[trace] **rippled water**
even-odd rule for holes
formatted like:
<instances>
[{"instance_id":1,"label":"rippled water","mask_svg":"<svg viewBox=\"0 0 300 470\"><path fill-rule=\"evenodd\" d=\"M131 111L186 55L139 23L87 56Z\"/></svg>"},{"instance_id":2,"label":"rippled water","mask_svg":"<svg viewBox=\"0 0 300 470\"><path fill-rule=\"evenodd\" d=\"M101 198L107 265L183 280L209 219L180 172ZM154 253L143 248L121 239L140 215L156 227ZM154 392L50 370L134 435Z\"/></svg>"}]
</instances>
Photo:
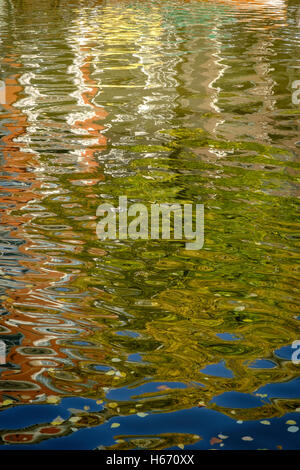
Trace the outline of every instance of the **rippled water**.
<instances>
[{"instance_id":1,"label":"rippled water","mask_svg":"<svg viewBox=\"0 0 300 470\"><path fill-rule=\"evenodd\" d=\"M292 82L300 78L300 24L297 3L280 0L240 1L132 1L0 0L0 77L6 83L6 103L0 107L1 154L0 199L1 222L0 271L1 324L0 338L7 345L6 363L0 365L1 412L0 419L2 449L125 449L152 448L223 449L299 448L300 368L291 362L292 342L300 339L299 308L299 107L292 104ZM129 202L203 203L205 207L205 242L202 251L186 251L184 241L139 240L99 241L96 236L97 206L105 201L118 205L118 195L127 195Z\"/></svg>"}]
</instances>

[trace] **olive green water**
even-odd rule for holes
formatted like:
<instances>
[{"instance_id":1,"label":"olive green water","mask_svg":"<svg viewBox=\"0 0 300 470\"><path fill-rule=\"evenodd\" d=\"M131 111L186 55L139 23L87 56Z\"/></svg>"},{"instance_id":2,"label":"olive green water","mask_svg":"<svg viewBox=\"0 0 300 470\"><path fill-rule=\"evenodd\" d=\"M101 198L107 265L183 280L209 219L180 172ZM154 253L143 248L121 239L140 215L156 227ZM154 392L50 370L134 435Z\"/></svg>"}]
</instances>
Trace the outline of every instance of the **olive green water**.
<instances>
[{"instance_id":1,"label":"olive green water","mask_svg":"<svg viewBox=\"0 0 300 470\"><path fill-rule=\"evenodd\" d=\"M299 311L299 106L292 103L292 82L300 78L300 35L296 5L286 2L151 1L87 2L0 0L0 24L1 79L6 83L6 104L0 109L1 135L1 299L2 303L1 334L9 354L0 369L3 413L40 404L55 410L44 420L33 407L31 422L2 423L2 444L12 448L50 442L50 448L71 448L71 436L92 428L112 434L112 442L99 438L90 445L88 434L82 434L80 448L170 448L176 445L211 449L231 440L209 441L227 428L223 419L250 423L283 418L300 407L299 366L291 362L291 344L300 338ZM203 203L205 208L205 240L202 250L186 251L184 241L152 240L99 241L96 235L96 207L105 201L117 205L119 196L127 195L129 203ZM280 447L296 448L296 432L276 431L266 447L263 437L251 442L240 438L252 432L247 428L228 445L232 448ZM82 406L63 405L61 399L81 396ZM199 413L199 429L194 421L190 426L191 412ZM57 444L62 436L69 436L65 444ZM45 423L52 423L52 430L45 431ZM283 393L278 385L288 385ZM215 397L228 397L224 402Z\"/></svg>"}]
</instances>

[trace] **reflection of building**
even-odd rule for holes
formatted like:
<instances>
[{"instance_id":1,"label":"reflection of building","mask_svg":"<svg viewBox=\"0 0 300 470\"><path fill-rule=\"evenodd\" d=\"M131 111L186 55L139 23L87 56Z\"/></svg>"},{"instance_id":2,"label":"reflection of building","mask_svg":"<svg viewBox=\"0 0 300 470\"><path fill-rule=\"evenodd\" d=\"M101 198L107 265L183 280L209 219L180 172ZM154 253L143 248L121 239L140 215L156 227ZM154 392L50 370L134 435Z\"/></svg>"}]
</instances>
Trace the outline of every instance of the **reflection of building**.
<instances>
[{"instance_id":1,"label":"reflection of building","mask_svg":"<svg viewBox=\"0 0 300 470\"><path fill-rule=\"evenodd\" d=\"M103 352L95 350L95 345L80 346L72 345L71 340L82 334L86 336L91 332L88 326L80 327L80 305L65 303L64 284L77 276L61 272L56 261L60 251L68 249L75 254L81 251L81 246L68 240L60 243L50 241L41 230L43 218L52 216L44 205L44 201L51 193L51 186L43 173L50 169L36 145L35 135L44 124L41 104L46 96L45 91L33 82L39 77L39 70L29 72L22 58L18 59L5 59L9 67L17 69L21 72L6 80L5 121L3 125L7 132L2 141L5 162L3 168L7 183L0 202L6 209L2 211L2 225L11 232L7 238L7 244L11 244L12 234L21 244L15 264L22 265L16 270L22 274L21 283L13 283L8 295L2 300L9 315L3 317L5 340L10 346L6 365L1 368L0 391L13 395L24 401L32 399L37 395L53 393L85 393L87 379L74 371L80 362L87 360L85 353L92 348L92 358L102 360ZM87 176L88 185L96 184L104 176L99 172L94 153L105 146L106 141L101 132L104 128L97 122L106 116L105 111L94 104L93 100L98 90L90 76L90 48L79 45L73 68L75 96L82 110L75 118L71 114L65 123L47 121L49 132L45 142L51 152L57 145L65 151L66 161L72 153L82 174ZM69 130L78 140L71 146L66 137ZM7 273L13 269L8 266Z\"/></svg>"},{"instance_id":2,"label":"reflection of building","mask_svg":"<svg viewBox=\"0 0 300 470\"><path fill-rule=\"evenodd\" d=\"M42 263L39 267L36 260L30 258L27 254L33 246L23 227L35 218L23 209L33 201L37 202L37 193L42 185L42 181L36 178L35 173L27 170L36 167L37 163L34 153L26 151L26 145L15 144L15 139L24 134L29 124L26 115L14 106L23 87L19 85L20 74L6 80L6 103L4 107L6 111L4 127L8 129L8 134L2 139L5 162L3 169L6 175L6 189L0 199L2 205L9 209L3 211L1 221L4 227L11 230L10 237L7 237L7 245L11 244L11 236L15 236L14 240L26 238L26 243L20 246L19 250L22 254L18 255L15 264L21 264L26 268L21 270L22 276L22 283L13 283L8 297L4 297L3 303L10 315L3 317L3 323L6 327L5 340L10 347L11 339L18 336L19 340L13 342L7 357L7 363L17 364L18 369L2 366L1 380L9 383L1 382L0 388L3 392L27 395L27 399L32 398L32 393L46 392L46 387L34 384L34 376L39 373L43 364L42 357L46 350L51 356L56 354L55 350L41 348L38 356L41 361L31 361L25 360L24 354L19 354L17 345L20 344L23 335L22 345L26 347L34 346L41 337L38 333L38 321L44 326L43 321L47 321L45 315L33 312L37 308L44 309L51 308L51 299L38 298L37 291L42 290L61 279L62 275L56 271L51 271L51 279L49 283L49 270L45 270ZM4 259L4 267L8 273L18 271L17 266ZM33 311L24 314L19 309L19 305ZM19 68L21 64L10 61L10 65ZM24 210L22 216L16 216L16 212ZM47 342L47 338L43 337L44 342Z\"/></svg>"},{"instance_id":3,"label":"reflection of building","mask_svg":"<svg viewBox=\"0 0 300 470\"><path fill-rule=\"evenodd\" d=\"M103 107L97 105L94 101L99 91L98 86L95 80L90 77L93 64L93 55L89 43L89 39L85 37L89 31L84 28L80 21L78 21L78 30L76 30L76 35L67 38L68 41L74 55L74 60L72 65L68 68L68 72L72 75L76 91L70 94L75 98L79 108L82 108L82 111L72 113L67 116L66 120L75 136L82 136L80 141L82 145L86 147L84 150L78 149L71 150L77 156L78 160L83 166L83 171L91 172L99 164L95 158L95 152L99 152L99 148L104 148L106 144L106 139L102 132L104 127L97 122L104 119L108 114ZM86 137L86 142L83 137Z\"/></svg>"},{"instance_id":4,"label":"reflection of building","mask_svg":"<svg viewBox=\"0 0 300 470\"><path fill-rule=\"evenodd\" d=\"M267 115L275 110L276 100L274 93L276 82L273 77L272 59L275 40L269 30L277 30L280 21L285 19L285 3L280 0L277 6L278 14L275 18L271 2L261 2L230 0L219 1L220 9L214 8L217 2L208 2L206 16L210 12L210 21L197 26L194 34L183 43L183 50L193 51L184 55L181 75L184 79L184 86L186 97L182 102L186 109L193 112L196 120L204 126L207 131L213 134L217 133L225 139L232 140L241 139L245 136L269 143L272 128ZM244 23L240 17L240 8L251 8L260 10L258 17L253 16L253 21L259 23L270 18L270 25L264 25L253 35L246 34L248 24ZM239 74L236 69L237 59L232 56L232 50L236 50L244 59L244 63L239 65ZM225 9L226 5L233 6L229 11ZM185 119L190 123L190 113ZM222 155L222 152L215 150L216 154ZM266 9L261 10L261 6L265 5ZM243 28L245 33L242 41ZM245 89L244 93L240 91Z\"/></svg>"}]
</instances>

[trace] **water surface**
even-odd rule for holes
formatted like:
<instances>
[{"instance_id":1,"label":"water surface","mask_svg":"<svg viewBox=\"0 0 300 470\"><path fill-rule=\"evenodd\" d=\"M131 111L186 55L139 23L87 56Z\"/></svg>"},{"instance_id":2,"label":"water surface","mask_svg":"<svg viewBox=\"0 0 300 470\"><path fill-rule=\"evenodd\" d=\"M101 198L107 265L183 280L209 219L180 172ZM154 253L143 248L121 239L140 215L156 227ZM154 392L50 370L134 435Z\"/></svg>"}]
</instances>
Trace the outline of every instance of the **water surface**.
<instances>
[{"instance_id":1,"label":"water surface","mask_svg":"<svg viewBox=\"0 0 300 470\"><path fill-rule=\"evenodd\" d=\"M6 104L0 108L1 164L0 187L1 235L0 258L1 340L5 342L8 352L5 364L0 365L1 418L1 449L183 449L299 449L299 366L291 362L293 340L299 340L299 107L292 103L292 82L300 78L300 34L297 4L285 1L132 1L0 0L0 35L1 77L6 83ZM202 251L186 251L184 241L150 240L99 241L96 235L97 206L107 201L117 206L119 195L126 195L130 203L202 203L205 207L205 242Z\"/></svg>"}]
</instances>

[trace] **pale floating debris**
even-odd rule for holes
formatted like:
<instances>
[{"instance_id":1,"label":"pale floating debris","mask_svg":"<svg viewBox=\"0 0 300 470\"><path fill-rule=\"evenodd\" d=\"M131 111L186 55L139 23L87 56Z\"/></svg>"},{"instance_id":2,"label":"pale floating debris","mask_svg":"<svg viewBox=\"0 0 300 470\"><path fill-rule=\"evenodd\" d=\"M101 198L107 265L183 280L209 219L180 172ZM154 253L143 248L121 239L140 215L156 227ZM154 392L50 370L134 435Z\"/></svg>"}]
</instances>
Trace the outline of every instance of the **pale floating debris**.
<instances>
[{"instance_id":1,"label":"pale floating debris","mask_svg":"<svg viewBox=\"0 0 300 470\"><path fill-rule=\"evenodd\" d=\"M90 410L90 407L88 406L84 406L84 410Z\"/></svg>"},{"instance_id":2,"label":"pale floating debris","mask_svg":"<svg viewBox=\"0 0 300 470\"><path fill-rule=\"evenodd\" d=\"M51 404L57 403L61 400L60 399L58 396L57 396L52 395L48 396L46 400L49 403L53 403Z\"/></svg>"},{"instance_id":3,"label":"pale floating debris","mask_svg":"<svg viewBox=\"0 0 300 470\"><path fill-rule=\"evenodd\" d=\"M296 412L300 412L300 407L299 407L295 409Z\"/></svg>"},{"instance_id":4,"label":"pale floating debris","mask_svg":"<svg viewBox=\"0 0 300 470\"><path fill-rule=\"evenodd\" d=\"M265 425L271 425L271 422L267 420L263 420L259 422L262 424Z\"/></svg>"},{"instance_id":5,"label":"pale floating debris","mask_svg":"<svg viewBox=\"0 0 300 470\"><path fill-rule=\"evenodd\" d=\"M71 430L74 432L78 431L78 429L74 427L71 427Z\"/></svg>"},{"instance_id":6,"label":"pale floating debris","mask_svg":"<svg viewBox=\"0 0 300 470\"><path fill-rule=\"evenodd\" d=\"M96 404L102 404L103 402L103 400L98 400L97 399Z\"/></svg>"},{"instance_id":7,"label":"pale floating debris","mask_svg":"<svg viewBox=\"0 0 300 470\"><path fill-rule=\"evenodd\" d=\"M292 425L296 425L297 423L297 422L293 420L290 420L286 421L286 424Z\"/></svg>"},{"instance_id":8,"label":"pale floating debris","mask_svg":"<svg viewBox=\"0 0 300 470\"><path fill-rule=\"evenodd\" d=\"M241 305L242 306L238 306L234 308L235 313L236 312L240 311L244 311L245 310L245 306Z\"/></svg>"},{"instance_id":9,"label":"pale floating debris","mask_svg":"<svg viewBox=\"0 0 300 470\"><path fill-rule=\"evenodd\" d=\"M236 421L237 424L242 424L244 422L241 420Z\"/></svg>"},{"instance_id":10,"label":"pale floating debris","mask_svg":"<svg viewBox=\"0 0 300 470\"><path fill-rule=\"evenodd\" d=\"M82 418L75 416L74 416L70 418L69 421L74 423L80 420Z\"/></svg>"},{"instance_id":11,"label":"pale floating debris","mask_svg":"<svg viewBox=\"0 0 300 470\"><path fill-rule=\"evenodd\" d=\"M120 359L116 357L117 358L112 358L111 361L114 362L121 362L121 359Z\"/></svg>"},{"instance_id":12,"label":"pale floating debris","mask_svg":"<svg viewBox=\"0 0 300 470\"><path fill-rule=\"evenodd\" d=\"M217 436L221 439L226 439L230 436L222 435L224 434L220 434Z\"/></svg>"},{"instance_id":13,"label":"pale floating debris","mask_svg":"<svg viewBox=\"0 0 300 470\"><path fill-rule=\"evenodd\" d=\"M253 438L250 436L245 436L241 438L243 439L241 440L248 441L253 441Z\"/></svg>"},{"instance_id":14,"label":"pale floating debris","mask_svg":"<svg viewBox=\"0 0 300 470\"><path fill-rule=\"evenodd\" d=\"M115 373L115 371L114 370L110 370L106 372L106 375L114 375Z\"/></svg>"},{"instance_id":15,"label":"pale floating debris","mask_svg":"<svg viewBox=\"0 0 300 470\"><path fill-rule=\"evenodd\" d=\"M53 420L51 424L54 425L59 425L64 422L64 419L61 417L59 416Z\"/></svg>"},{"instance_id":16,"label":"pale floating debris","mask_svg":"<svg viewBox=\"0 0 300 470\"><path fill-rule=\"evenodd\" d=\"M178 448L182 449L183 451L184 447L184 444L178 444Z\"/></svg>"},{"instance_id":17,"label":"pale floating debris","mask_svg":"<svg viewBox=\"0 0 300 470\"><path fill-rule=\"evenodd\" d=\"M299 431L299 427L297 426L289 426L287 429L288 432L290 432L294 433Z\"/></svg>"},{"instance_id":18,"label":"pale floating debris","mask_svg":"<svg viewBox=\"0 0 300 470\"><path fill-rule=\"evenodd\" d=\"M142 418L146 417L148 414L149 413L142 412L138 412L137 415L138 416Z\"/></svg>"},{"instance_id":19,"label":"pale floating debris","mask_svg":"<svg viewBox=\"0 0 300 470\"><path fill-rule=\"evenodd\" d=\"M68 408L68 411L70 411L70 413L77 414L75 413L86 414L86 413L84 410L80 409L72 408Z\"/></svg>"},{"instance_id":20,"label":"pale floating debris","mask_svg":"<svg viewBox=\"0 0 300 470\"><path fill-rule=\"evenodd\" d=\"M235 410L231 410L231 414L236 414L236 411Z\"/></svg>"},{"instance_id":21,"label":"pale floating debris","mask_svg":"<svg viewBox=\"0 0 300 470\"><path fill-rule=\"evenodd\" d=\"M224 445L224 443L220 443L220 447L223 447Z\"/></svg>"},{"instance_id":22,"label":"pale floating debris","mask_svg":"<svg viewBox=\"0 0 300 470\"><path fill-rule=\"evenodd\" d=\"M120 423L115 423L117 422L111 424L111 428L118 428L120 425Z\"/></svg>"}]
</instances>

